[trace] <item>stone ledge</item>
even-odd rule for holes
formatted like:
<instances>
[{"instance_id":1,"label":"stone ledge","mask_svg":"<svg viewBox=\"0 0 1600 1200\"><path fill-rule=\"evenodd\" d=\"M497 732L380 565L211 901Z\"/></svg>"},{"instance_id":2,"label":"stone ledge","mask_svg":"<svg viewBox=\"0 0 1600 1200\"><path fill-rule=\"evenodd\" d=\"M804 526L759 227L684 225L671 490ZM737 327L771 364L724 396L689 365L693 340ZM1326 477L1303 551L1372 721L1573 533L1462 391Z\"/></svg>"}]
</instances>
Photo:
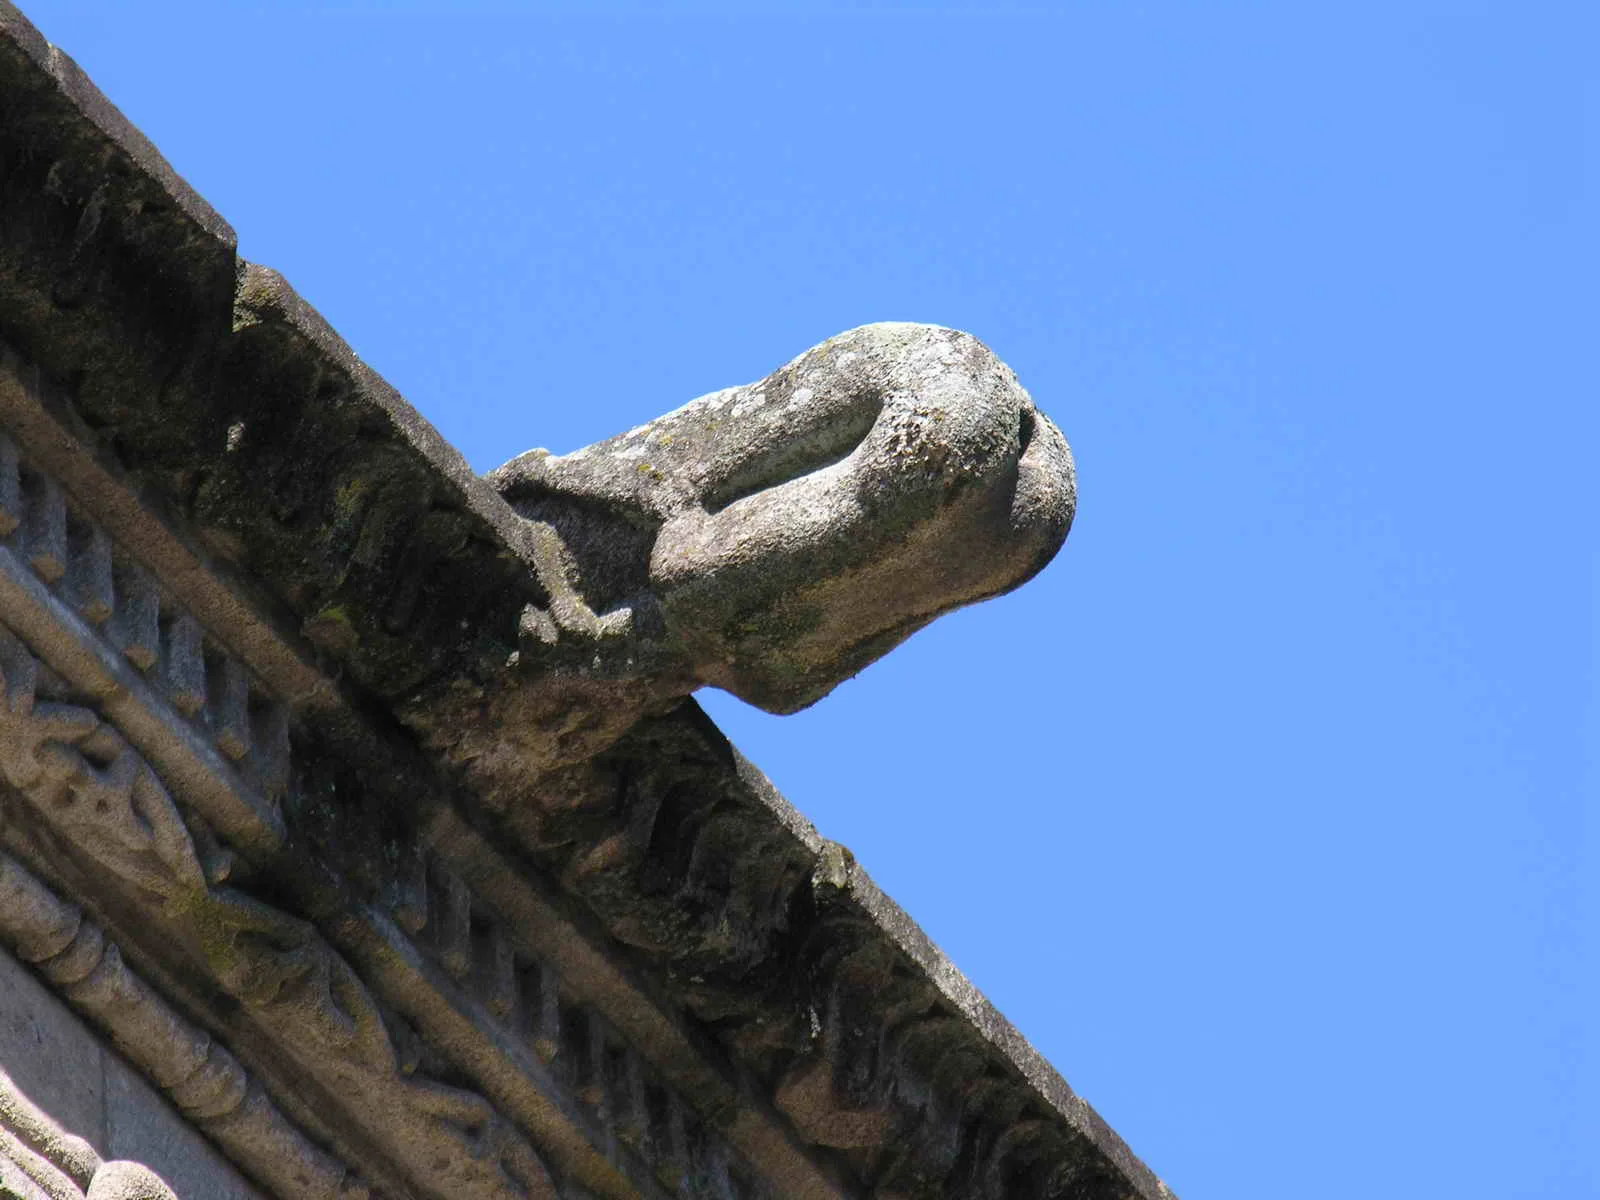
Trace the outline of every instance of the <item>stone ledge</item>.
<instances>
[{"instance_id":1,"label":"stone ledge","mask_svg":"<svg viewBox=\"0 0 1600 1200\"><path fill-rule=\"evenodd\" d=\"M41 74L50 76L64 101L75 111L77 117L115 144L148 179L156 183L187 220L213 240L230 248L237 244L234 231L209 204L184 181L148 139L106 98L72 59L59 48L50 44L8 0L0 0L0 37L27 57Z\"/></svg>"},{"instance_id":2,"label":"stone ledge","mask_svg":"<svg viewBox=\"0 0 1600 1200\"><path fill-rule=\"evenodd\" d=\"M673 713L646 721L595 761L531 788L527 809L503 814L508 830L620 942L631 947L646 972L766 1087L806 1141L841 1155L870 1194L910 1196L1168 1198L1171 1193L857 865L846 849L822 838L690 701Z\"/></svg>"}]
</instances>

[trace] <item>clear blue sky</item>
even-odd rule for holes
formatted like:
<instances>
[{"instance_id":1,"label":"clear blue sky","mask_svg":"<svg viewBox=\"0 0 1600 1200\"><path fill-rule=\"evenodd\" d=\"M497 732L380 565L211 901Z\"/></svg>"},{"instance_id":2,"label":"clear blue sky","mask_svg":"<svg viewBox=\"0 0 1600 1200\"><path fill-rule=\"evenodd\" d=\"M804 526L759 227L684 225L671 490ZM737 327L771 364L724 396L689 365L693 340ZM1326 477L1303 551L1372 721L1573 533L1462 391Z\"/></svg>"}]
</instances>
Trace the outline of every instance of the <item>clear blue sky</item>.
<instances>
[{"instance_id":1,"label":"clear blue sky","mask_svg":"<svg viewBox=\"0 0 1600 1200\"><path fill-rule=\"evenodd\" d=\"M784 5L784 16L615 3L600 17L529 5L310 5L34 0L24 6L238 229L243 255L276 267L482 470L534 444L570 451L717 388L758 378L828 335L869 320L921 320L972 330L1009 363L1074 445L1082 475L1079 521L1060 559L1023 591L945 620L805 714L773 719L716 694L703 702L824 834L843 842L1185 1200L1379 1197L1571 1200L1597 1196L1595 770L1597 337L1595 7L1576 3L1084 3L984 16L923 5Z\"/></svg>"}]
</instances>

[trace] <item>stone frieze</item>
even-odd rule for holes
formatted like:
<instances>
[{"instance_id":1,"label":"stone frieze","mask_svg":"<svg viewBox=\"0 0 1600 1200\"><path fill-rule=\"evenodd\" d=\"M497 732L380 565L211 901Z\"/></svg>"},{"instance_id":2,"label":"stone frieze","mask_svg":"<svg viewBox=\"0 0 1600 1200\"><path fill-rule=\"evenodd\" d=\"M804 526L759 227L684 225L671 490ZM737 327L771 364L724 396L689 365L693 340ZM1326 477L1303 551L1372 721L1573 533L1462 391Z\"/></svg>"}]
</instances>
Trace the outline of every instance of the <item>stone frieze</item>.
<instances>
[{"instance_id":1,"label":"stone frieze","mask_svg":"<svg viewBox=\"0 0 1600 1200\"><path fill-rule=\"evenodd\" d=\"M507 1044L524 1044L522 1098L544 1091L566 1099L532 1104L540 1134L583 1160L592 1194L634 1194L605 1158L624 1159L666 1193L751 1195L739 1156L605 1018L580 1002L548 964L513 945L502 920L436 858L413 880L398 872L379 903L338 924L361 969L308 922L251 895L288 833L283 810L295 785L287 705L187 609L179 596L124 549L0 431L0 589L9 599L3 619L28 633L28 641L0 626L0 776L11 790L7 835L40 861L95 879L96 898L185 955L307 1074L353 1110L335 1115L384 1148L387 1171L401 1170L423 1194L503 1198L555 1195L549 1169L524 1132L480 1093L430 1080L418 1068L432 1034L459 1045L462 1015L491 1053L478 1059L483 1072L504 1075ZM366 1184L342 1175L315 1194L356 1196ZM141 1063L159 1078L170 1073L158 1061ZM37 642L62 671L33 653ZM261 1163L238 1159L259 1179Z\"/></svg>"}]
</instances>

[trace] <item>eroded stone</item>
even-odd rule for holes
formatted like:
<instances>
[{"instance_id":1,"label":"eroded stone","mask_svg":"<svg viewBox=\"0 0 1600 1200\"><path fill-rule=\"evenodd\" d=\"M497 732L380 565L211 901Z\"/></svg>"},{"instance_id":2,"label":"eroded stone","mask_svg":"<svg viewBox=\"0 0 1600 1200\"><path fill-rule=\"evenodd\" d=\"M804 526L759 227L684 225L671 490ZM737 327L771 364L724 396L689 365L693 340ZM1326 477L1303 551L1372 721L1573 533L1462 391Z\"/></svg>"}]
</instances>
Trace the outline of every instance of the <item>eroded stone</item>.
<instances>
[{"instance_id":1,"label":"eroded stone","mask_svg":"<svg viewBox=\"0 0 1600 1200\"><path fill-rule=\"evenodd\" d=\"M1017 587L1047 564L1068 533L1075 507L1074 467L1066 442L1003 363L969 334L934 326L888 323L863 326L828 340L756 383L712 393L634 430L562 457L531 450L494 471L489 479L540 536L566 589L550 609L527 615L520 654L546 672L563 668L590 677L650 677L679 694L710 683L772 712L792 712L816 701L940 614Z\"/></svg>"}]
</instances>

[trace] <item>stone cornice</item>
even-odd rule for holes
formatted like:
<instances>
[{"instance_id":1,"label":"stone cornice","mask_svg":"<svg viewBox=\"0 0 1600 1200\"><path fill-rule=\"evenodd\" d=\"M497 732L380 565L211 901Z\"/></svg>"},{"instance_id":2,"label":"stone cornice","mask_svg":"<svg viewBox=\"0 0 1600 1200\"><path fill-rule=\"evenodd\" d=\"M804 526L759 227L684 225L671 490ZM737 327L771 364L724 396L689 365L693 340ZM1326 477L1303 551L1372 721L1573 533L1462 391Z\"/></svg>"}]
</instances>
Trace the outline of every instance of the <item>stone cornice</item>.
<instances>
[{"instance_id":1,"label":"stone cornice","mask_svg":"<svg viewBox=\"0 0 1600 1200\"><path fill-rule=\"evenodd\" d=\"M236 261L232 233L66 59L0 0L0 336L16 350L0 373L0 420L14 436L0 454L0 620L15 633L6 678L22 737L42 703L53 715L38 745L63 745L79 792L90 784L140 818L114 835L55 825L24 760L6 780L30 816L7 824L7 862L110 933L179 1018L225 1047L341 1189L351 1168L380 1194L539 1195L575 1183L594 1195L1160 1197L1170 1194L848 858L813 832L689 702L649 717L609 748L509 793L479 789L439 714L478 705L516 647L523 608L553 602L543 550L505 503L273 273ZM425 1168L431 1150L457 1172L445 1186ZM257 1179L289 1192L213 1134Z\"/></svg>"},{"instance_id":2,"label":"stone cornice","mask_svg":"<svg viewBox=\"0 0 1600 1200\"><path fill-rule=\"evenodd\" d=\"M406 775L409 801L389 814L418 836L376 845L323 798L329 783L351 804L372 784L292 768L287 713L291 707L189 611L187 593L216 601L227 585L200 567L161 584L27 450L0 434L0 610L17 637L0 629L7 691L0 776L31 803L31 817L10 824L17 851L60 878L109 925L124 925L122 940L222 1037L255 1048L256 1069L290 1109L301 1110L296 1094L320 1078L311 1126L377 1177L405 1167L408 1146L436 1168L413 1167L403 1191L497 1197L500 1184L436 1167L496 1160L533 1197L536 1156L510 1130L520 1127L596 1195L654 1194L654 1182L749 1174L734 1146L751 1145L799 1196L833 1194L771 1115L760 1121L761 1098L724 1081L691 1034L592 944L604 936L574 928L559 902L512 867L449 807L449 789L417 762ZM37 375L12 356L0 373L0 411L42 413ZM483 1093L423 1084L407 1043L432 1051ZM189 981L198 973L252 1016L249 1029L223 1020ZM94 463L60 454L55 465L103 498L116 486ZM320 828L369 879L365 890L338 875L337 854L306 853ZM508 921L450 869L446 856L462 863L522 918ZM339 689L329 680L301 692L301 716L325 716ZM158 536L125 508L122 531L141 547ZM372 739L353 745L354 714L345 714L343 753L369 759ZM262 891L288 895L312 923L255 899ZM714 1116L740 1114L728 1143L699 1114L709 1106ZM287 1078L276 1066L283 1050L300 1063ZM35 695L42 671L51 700ZM401 1119L409 1104L423 1125Z\"/></svg>"}]
</instances>

